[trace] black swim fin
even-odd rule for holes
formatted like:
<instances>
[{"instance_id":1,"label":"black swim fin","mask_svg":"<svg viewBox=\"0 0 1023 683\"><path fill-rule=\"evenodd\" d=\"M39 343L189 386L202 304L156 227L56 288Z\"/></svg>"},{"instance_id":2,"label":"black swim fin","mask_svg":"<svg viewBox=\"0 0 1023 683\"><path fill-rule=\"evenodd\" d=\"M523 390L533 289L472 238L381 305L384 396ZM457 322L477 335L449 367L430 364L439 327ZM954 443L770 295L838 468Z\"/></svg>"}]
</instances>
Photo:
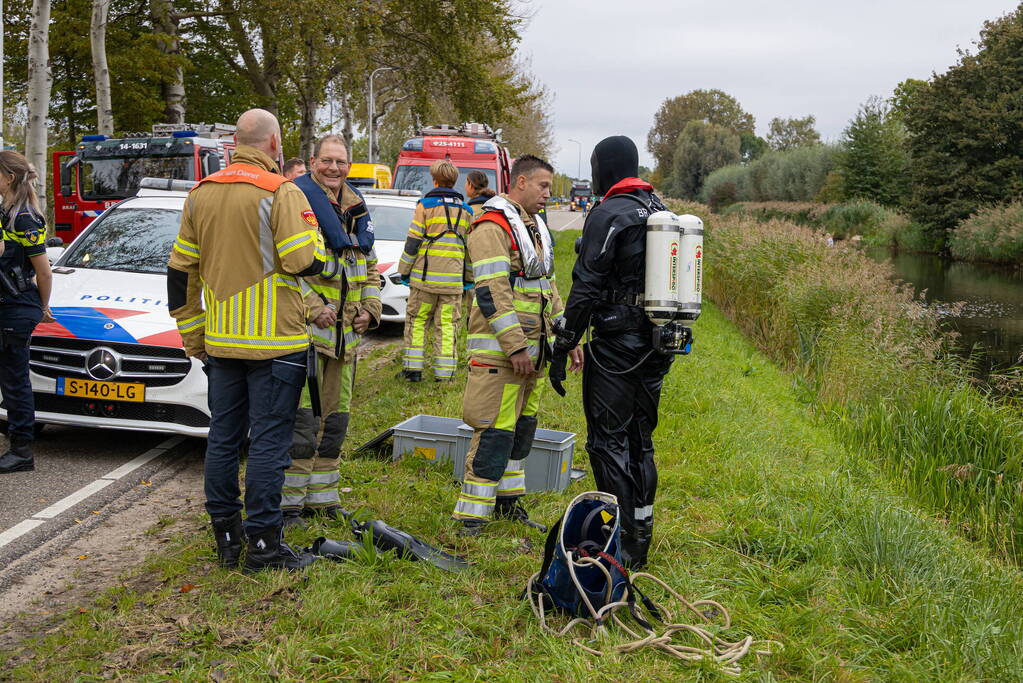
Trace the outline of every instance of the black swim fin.
<instances>
[{"instance_id":1,"label":"black swim fin","mask_svg":"<svg viewBox=\"0 0 1023 683\"><path fill-rule=\"evenodd\" d=\"M319 556L339 562L351 559L357 556L357 544L349 541L339 541L322 537L318 537L307 551L315 555Z\"/></svg>"},{"instance_id":2,"label":"black swim fin","mask_svg":"<svg viewBox=\"0 0 1023 683\"><path fill-rule=\"evenodd\" d=\"M385 551L393 550L400 556L407 559L427 562L440 569L455 572L465 570L469 565L465 558L448 553L421 540L406 532L397 529L380 520L375 520L363 523L355 519L351 513L343 510L340 513L349 519L354 533L361 540L365 534L369 534L373 544L378 550Z\"/></svg>"}]
</instances>

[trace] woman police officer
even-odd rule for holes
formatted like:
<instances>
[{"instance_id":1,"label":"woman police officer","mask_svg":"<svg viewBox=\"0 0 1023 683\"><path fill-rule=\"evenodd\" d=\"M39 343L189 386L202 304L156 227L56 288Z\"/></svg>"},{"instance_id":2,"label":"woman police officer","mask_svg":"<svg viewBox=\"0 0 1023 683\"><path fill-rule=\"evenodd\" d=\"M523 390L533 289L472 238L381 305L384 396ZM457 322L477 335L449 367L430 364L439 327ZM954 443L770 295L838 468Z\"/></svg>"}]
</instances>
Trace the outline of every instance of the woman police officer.
<instances>
[{"instance_id":1,"label":"woman police officer","mask_svg":"<svg viewBox=\"0 0 1023 683\"><path fill-rule=\"evenodd\" d=\"M7 415L9 448L0 458L0 473L34 470L34 464L31 446L34 436L34 404L29 372L29 339L38 322L55 322L48 308L52 277L45 247L46 233L45 225L32 184L37 175L23 155L13 151L0 151L0 259L0 392Z\"/></svg>"}]
</instances>

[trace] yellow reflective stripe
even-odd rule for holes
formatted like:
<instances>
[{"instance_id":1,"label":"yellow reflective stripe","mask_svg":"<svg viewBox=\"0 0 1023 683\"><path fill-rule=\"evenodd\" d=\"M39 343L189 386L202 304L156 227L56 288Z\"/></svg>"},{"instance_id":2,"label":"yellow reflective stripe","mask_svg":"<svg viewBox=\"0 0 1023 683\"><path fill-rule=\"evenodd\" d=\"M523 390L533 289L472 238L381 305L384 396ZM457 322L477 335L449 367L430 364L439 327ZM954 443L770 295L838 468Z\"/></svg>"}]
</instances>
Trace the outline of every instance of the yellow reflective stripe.
<instances>
[{"instance_id":1,"label":"yellow reflective stripe","mask_svg":"<svg viewBox=\"0 0 1023 683\"><path fill-rule=\"evenodd\" d=\"M411 346L421 349L425 344L425 329L427 321L431 318L432 304L428 303L420 304L419 310L416 313L414 318L411 339Z\"/></svg>"},{"instance_id":2,"label":"yellow reflective stripe","mask_svg":"<svg viewBox=\"0 0 1023 683\"><path fill-rule=\"evenodd\" d=\"M453 356L454 352L454 338L455 334L454 315L454 308L452 304L444 304L441 309L442 333L442 341L441 348L443 356Z\"/></svg>"},{"instance_id":3,"label":"yellow reflective stripe","mask_svg":"<svg viewBox=\"0 0 1023 683\"><path fill-rule=\"evenodd\" d=\"M179 236L175 241L173 247L174 250L186 256L190 256L198 259L200 255L199 245L186 241Z\"/></svg>"},{"instance_id":4,"label":"yellow reflective stripe","mask_svg":"<svg viewBox=\"0 0 1023 683\"><path fill-rule=\"evenodd\" d=\"M545 383L541 382L537 382L530 394L526 399L522 412L522 416L535 416L538 412L542 389Z\"/></svg>"},{"instance_id":5,"label":"yellow reflective stripe","mask_svg":"<svg viewBox=\"0 0 1023 683\"><path fill-rule=\"evenodd\" d=\"M340 287L314 282L310 285L314 291L330 299L334 299L335 300L340 299L341 291Z\"/></svg>"},{"instance_id":6,"label":"yellow reflective stripe","mask_svg":"<svg viewBox=\"0 0 1023 683\"><path fill-rule=\"evenodd\" d=\"M206 318L205 312L194 317L183 320L177 322L177 327L179 332L186 333L205 326Z\"/></svg>"},{"instance_id":7,"label":"yellow reflective stripe","mask_svg":"<svg viewBox=\"0 0 1023 683\"><path fill-rule=\"evenodd\" d=\"M505 384L502 390L502 395L499 413L495 425L496 429L511 431L515 429L516 417L516 407L520 386L517 384Z\"/></svg>"},{"instance_id":8,"label":"yellow reflective stripe","mask_svg":"<svg viewBox=\"0 0 1023 683\"><path fill-rule=\"evenodd\" d=\"M523 300L519 299L514 299L513 304L516 311L531 313L540 313L541 309L541 305L540 302Z\"/></svg>"}]
</instances>

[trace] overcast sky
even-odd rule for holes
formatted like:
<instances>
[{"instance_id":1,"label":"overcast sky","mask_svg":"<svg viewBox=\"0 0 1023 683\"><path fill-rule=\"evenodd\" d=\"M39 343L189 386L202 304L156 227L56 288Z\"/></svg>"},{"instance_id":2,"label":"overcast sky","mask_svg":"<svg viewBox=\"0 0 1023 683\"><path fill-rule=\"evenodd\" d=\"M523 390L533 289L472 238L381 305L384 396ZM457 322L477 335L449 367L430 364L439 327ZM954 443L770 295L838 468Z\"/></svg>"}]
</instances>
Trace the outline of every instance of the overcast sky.
<instances>
[{"instance_id":1,"label":"overcast sky","mask_svg":"<svg viewBox=\"0 0 1023 683\"><path fill-rule=\"evenodd\" d=\"M523 36L521 54L531 57L533 73L554 93L553 114L556 141L555 166L572 176L577 170L578 146L569 139L581 142L583 176L589 177L588 159L595 143L609 134L629 134L640 149L642 164L654 166L644 141L662 100L697 89L721 89L736 98L756 119L757 132L764 137L771 118L816 115L817 128L825 140L837 140L860 104L873 94L888 97L897 84L907 78L928 79L933 72L941 73L957 61L957 47L972 50L984 22L1015 10L1017 0L786 0L782 4L750 0L699 1L689 0L532 0L528 8L534 15Z\"/></svg>"}]
</instances>

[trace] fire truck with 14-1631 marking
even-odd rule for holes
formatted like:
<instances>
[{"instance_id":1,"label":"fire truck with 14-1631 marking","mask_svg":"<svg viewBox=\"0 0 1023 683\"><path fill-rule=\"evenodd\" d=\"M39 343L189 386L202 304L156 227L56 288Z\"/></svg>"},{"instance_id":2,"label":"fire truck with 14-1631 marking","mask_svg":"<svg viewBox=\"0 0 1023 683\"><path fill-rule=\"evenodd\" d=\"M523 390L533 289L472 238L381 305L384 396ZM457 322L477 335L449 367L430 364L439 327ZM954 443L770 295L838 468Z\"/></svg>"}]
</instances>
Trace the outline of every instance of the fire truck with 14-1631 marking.
<instances>
[{"instance_id":1,"label":"fire truck with 14-1631 marking","mask_svg":"<svg viewBox=\"0 0 1023 683\"><path fill-rule=\"evenodd\" d=\"M68 244L106 209L122 200L136 195L142 178L164 178L170 180L198 180L225 167L229 162L234 146L233 138L234 126L225 124L155 124L151 133L135 133L119 138L110 138L104 135L85 135L74 151L54 152L52 158L54 197L54 234Z\"/></svg>"}]
</instances>

